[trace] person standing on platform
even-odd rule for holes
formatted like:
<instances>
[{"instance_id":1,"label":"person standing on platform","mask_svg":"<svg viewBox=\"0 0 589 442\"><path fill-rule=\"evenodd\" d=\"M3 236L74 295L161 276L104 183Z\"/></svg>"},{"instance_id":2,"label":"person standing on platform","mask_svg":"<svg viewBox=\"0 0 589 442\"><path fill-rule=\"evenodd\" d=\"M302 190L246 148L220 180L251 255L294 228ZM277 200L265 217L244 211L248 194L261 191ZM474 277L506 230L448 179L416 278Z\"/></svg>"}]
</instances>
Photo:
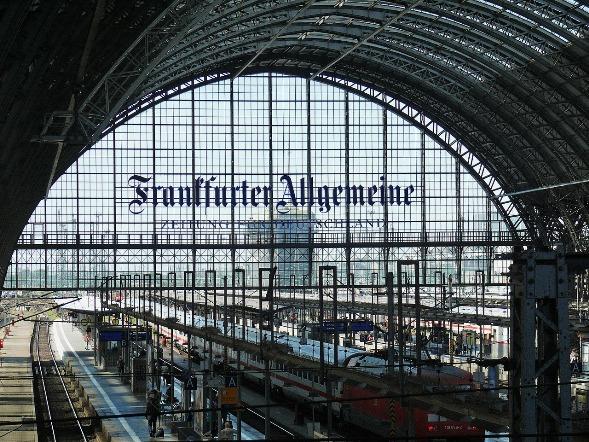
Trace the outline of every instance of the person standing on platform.
<instances>
[{"instance_id":1,"label":"person standing on platform","mask_svg":"<svg viewBox=\"0 0 589 442\"><path fill-rule=\"evenodd\" d=\"M91 339L91 334L92 330L90 326L87 326L86 330L86 334L84 339L85 339L86 346L86 350L88 350L89 343Z\"/></svg>"},{"instance_id":2,"label":"person standing on platform","mask_svg":"<svg viewBox=\"0 0 589 442\"><path fill-rule=\"evenodd\" d=\"M458 334L457 338L456 336L456 354L459 355L462 353L463 349L463 339L461 334Z\"/></svg>"},{"instance_id":3,"label":"person standing on platform","mask_svg":"<svg viewBox=\"0 0 589 442\"><path fill-rule=\"evenodd\" d=\"M160 414L160 394L156 389L152 389L147 396L147 401L145 415L148 421L150 436L153 437L155 436L157 428L157 420Z\"/></svg>"},{"instance_id":4,"label":"person standing on platform","mask_svg":"<svg viewBox=\"0 0 589 442\"><path fill-rule=\"evenodd\" d=\"M124 373L124 367L125 365L122 356L119 356L118 362L117 364L119 376L122 382L123 378L122 380Z\"/></svg>"},{"instance_id":5,"label":"person standing on platform","mask_svg":"<svg viewBox=\"0 0 589 442\"><path fill-rule=\"evenodd\" d=\"M221 440L233 440L234 438L235 430L233 429L232 424L230 420L226 420L228 421L225 421L224 427L219 433L218 439Z\"/></svg>"}]
</instances>

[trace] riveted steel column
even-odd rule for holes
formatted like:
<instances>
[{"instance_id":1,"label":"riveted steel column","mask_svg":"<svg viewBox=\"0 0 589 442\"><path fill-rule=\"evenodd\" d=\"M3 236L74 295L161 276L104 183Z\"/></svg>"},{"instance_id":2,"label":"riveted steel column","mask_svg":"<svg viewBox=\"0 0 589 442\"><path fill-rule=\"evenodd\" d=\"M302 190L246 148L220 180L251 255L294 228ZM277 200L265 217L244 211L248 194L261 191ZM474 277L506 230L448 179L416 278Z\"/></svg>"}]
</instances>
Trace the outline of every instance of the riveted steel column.
<instances>
[{"instance_id":1,"label":"riveted steel column","mask_svg":"<svg viewBox=\"0 0 589 442\"><path fill-rule=\"evenodd\" d=\"M387 317L388 331L387 342L388 340L387 363L387 372L391 375L394 371L394 355L395 351L394 344L394 331L395 333L394 324L394 275L391 271L386 274L387 303L388 313Z\"/></svg>"},{"instance_id":2,"label":"riveted steel column","mask_svg":"<svg viewBox=\"0 0 589 442\"><path fill-rule=\"evenodd\" d=\"M264 353L265 347L268 343L267 336L264 330L270 327L270 343L273 343L274 338L273 323L273 301L274 281L276 274L276 267L270 268L260 268L258 274L259 306L259 327L260 333L259 340L261 356L264 362L265 396L265 401L266 405L270 404L271 389L270 366L270 360ZM266 440L271 439L270 430L270 406L266 406L264 416L264 435ZM269 281L267 295L266 299L263 296L263 278L264 272L269 272ZM268 300L268 309L266 314L264 314L263 307L263 300ZM267 317L267 324L265 319Z\"/></svg>"},{"instance_id":3,"label":"riveted steel column","mask_svg":"<svg viewBox=\"0 0 589 442\"><path fill-rule=\"evenodd\" d=\"M337 343L339 339L339 335L337 331L337 268L334 266L320 266L319 271L319 328L320 344L320 368L321 376L325 383L328 401L327 406L327 427L328 435L330 435L333 429L333 385L331 377L327 370L325 361L324 336L324 320L325 316L324 305L324 301L326 284L324 275L331 271L331 285L333 292L334 317L332 319L334 326L334 350L333 363L336 367L338 363L338 348Z\"/></svg>"},{"instance_id":4,"label":"riveted steel column","mask_svg":"<svg viewBox=\"0 0 589 442\"><path fill-rule=\"evenodd\" d=\"M570 441L571 423L570 353L569 318L569 285L567 265L563 251L529 251L522 255L516 253L511 270L512 290L512 363L514 367L512 371L512 412L514 440L527 442L534 441Z\"/></svg>"}]
</instances>

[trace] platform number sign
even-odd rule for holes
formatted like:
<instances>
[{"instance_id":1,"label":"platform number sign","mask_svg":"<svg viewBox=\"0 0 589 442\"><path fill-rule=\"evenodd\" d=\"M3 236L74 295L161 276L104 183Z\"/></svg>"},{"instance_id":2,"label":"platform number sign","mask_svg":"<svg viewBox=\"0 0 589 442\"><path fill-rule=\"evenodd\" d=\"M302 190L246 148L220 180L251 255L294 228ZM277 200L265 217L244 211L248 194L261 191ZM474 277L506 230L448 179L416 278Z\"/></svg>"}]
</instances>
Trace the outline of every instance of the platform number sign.
<instances>
[{"instance_id":1,"label":"platform number sign","mask_svg":"<svg viewBox=\"0 0 589 442\"><path fill-rule=\"evenodd\" d=\"M225 378L225 387L237 387L237 377L234 375L226 375Z\"/></svg>"},{"instance_id":2,"label":"platform number sign","mask_svg":"<svg viewBox=\"0 0 589 442\"><path fill-rule=\"evenodd\" d=\"M195 390L198 388L197 377L192 375L189 375L186 380L184 387L185 390Z\"/></svg>"},{"instance_id":3,"label":"platform number sign","mask_svg":"<svg viewBox=\"0 0 589 442\"><path fill-rule=\"evenodd\" d=\"M222 405L235 405L239 403L239 392L237 386L237 377L234 375L226 375L224 378L225 382L225 386L220 392L220 401Z\"/></svg>"}]
</instances>

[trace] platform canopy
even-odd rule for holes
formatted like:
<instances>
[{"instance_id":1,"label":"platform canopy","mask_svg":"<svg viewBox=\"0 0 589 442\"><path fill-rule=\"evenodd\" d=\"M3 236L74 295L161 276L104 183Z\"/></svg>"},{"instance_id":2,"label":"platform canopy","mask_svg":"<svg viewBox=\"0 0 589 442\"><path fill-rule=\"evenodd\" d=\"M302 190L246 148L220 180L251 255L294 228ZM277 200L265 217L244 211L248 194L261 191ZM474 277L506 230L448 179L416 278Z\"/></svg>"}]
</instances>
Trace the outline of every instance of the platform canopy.
<instances>
[{"instance_id":1,"label":"platform canopy","mask_svg":"<svg viewBox=\"0 0 589 442\"><path fill-rule=\"evenodd\" d=\"M31 0L0 5L0 196L0 279L22 227L48 187L80 154L116 124L192 79L270 70L290 73L321 80L372 88L409 105L427 125L445 130L476 156L505 192L509 193L523 219L541 242L563 241L578 249L587 248L589 181L589 43L587 39L589 8L581 2L564 0L513 1L507 0L421 0L399 1L314 0L305 1L177 0L58 2Z\"/></svg>"}]
</instances>

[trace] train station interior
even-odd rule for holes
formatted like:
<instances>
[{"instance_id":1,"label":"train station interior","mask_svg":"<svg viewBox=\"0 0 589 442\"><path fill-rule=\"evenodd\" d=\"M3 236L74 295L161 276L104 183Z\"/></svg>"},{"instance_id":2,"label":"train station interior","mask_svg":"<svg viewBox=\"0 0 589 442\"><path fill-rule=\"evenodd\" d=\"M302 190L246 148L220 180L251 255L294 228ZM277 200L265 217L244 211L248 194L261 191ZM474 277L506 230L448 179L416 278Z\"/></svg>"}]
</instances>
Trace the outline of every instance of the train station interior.
<instances>
[{"instance_id":1,"label":"train station interior","mask_svg":"<svg viewBox=\"0 0 589 442\"><path fill-rule=\"evenodd\" d=\"M0 442L261 440L569 442L589 441L589 6L584 0L185 0L10 0L0 3Z\"/></svg>"}]
</instances>

